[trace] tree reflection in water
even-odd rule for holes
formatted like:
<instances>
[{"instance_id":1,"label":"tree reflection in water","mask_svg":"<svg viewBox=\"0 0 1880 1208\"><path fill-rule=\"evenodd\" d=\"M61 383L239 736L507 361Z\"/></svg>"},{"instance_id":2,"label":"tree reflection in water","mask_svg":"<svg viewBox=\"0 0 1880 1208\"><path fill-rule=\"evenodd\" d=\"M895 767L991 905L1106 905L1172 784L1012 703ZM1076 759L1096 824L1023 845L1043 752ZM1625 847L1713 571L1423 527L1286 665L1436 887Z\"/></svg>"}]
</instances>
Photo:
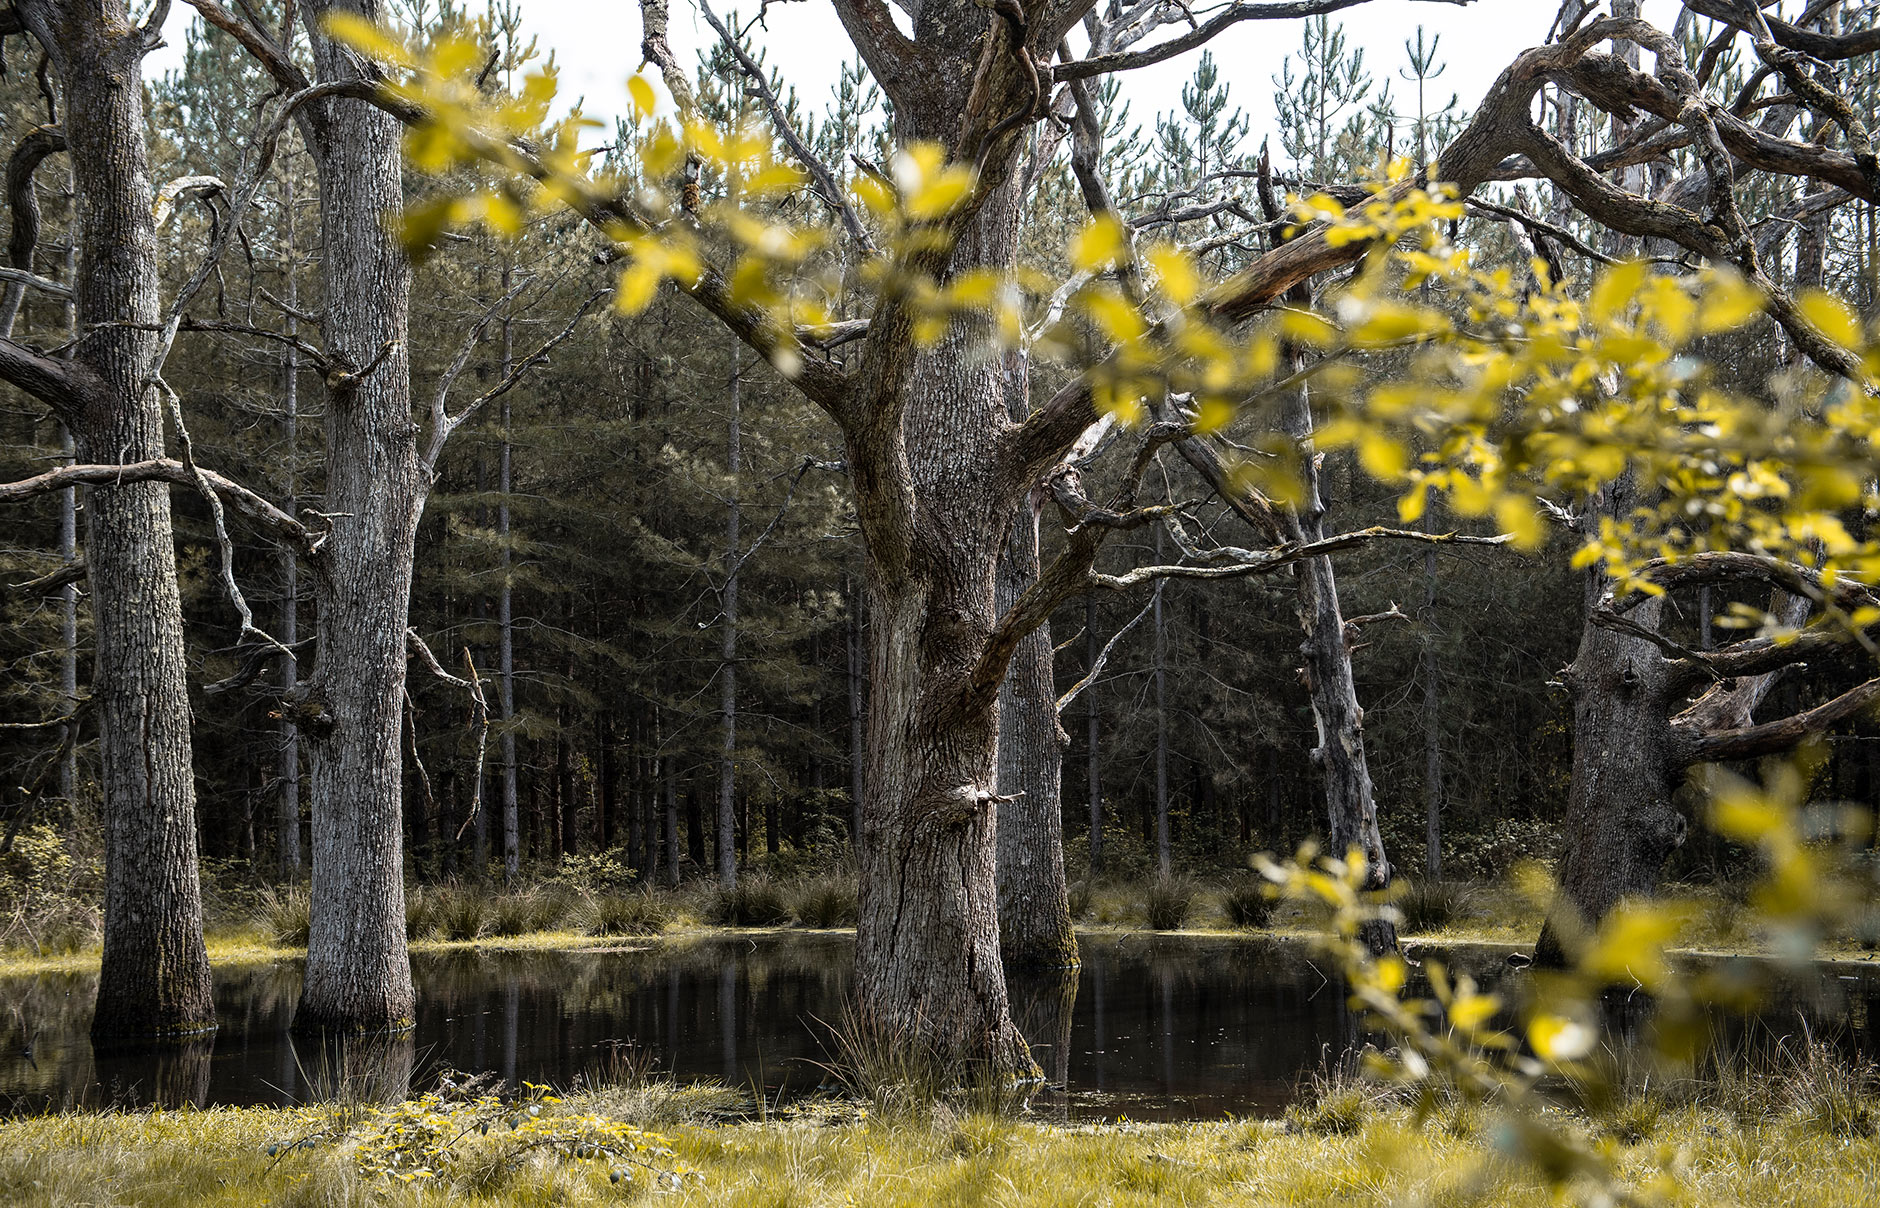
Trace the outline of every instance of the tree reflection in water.
<instances>
[{"instance_id":1,"label":"tree reflection in water","mask_svg":"<svg viewBox=\"0 0 1880 1208\"><path fill-rule=\"evenodd\" d=\"M84 1106L291 1103L338 1093L380 1099L427 1087L443 1068L565 1087L623 1065L683 1079L719 1080L774 1100L814 1090L827 1057L821 1023L842 1019L850 985L853 943L846 935L674 938L602 951L547 953L454 952L414 958L419 1000L415 1033L347 1046L293 1039L288 1032L301 978L296 964L222 969L215 979L221 1032L186 1045L94 1051L88 1037L91 978L72 974L0 980L0 1101L16 1112ZM1322 974L1307 945L1291 940L1132 936L1084 938L1082 969L1011 977L1012 1009L1048 1077L1030 1106L1062 1117L1217 1118L1224 1113L1273 1113L1290 1101L1304 1074L1365 1040L1341 983ZM1869 1056L1879 1049L1880 976L1836 969L1784 995L1764 1020L1712 1025L1723 1049L1745 1060L1804 1029ZM1519 994L1523 984L1492 952L1452 958L1452 967ZM1621 1048L1632 1033L1621 1010L1609 1040Z\"/></svg>"}]
</instances>

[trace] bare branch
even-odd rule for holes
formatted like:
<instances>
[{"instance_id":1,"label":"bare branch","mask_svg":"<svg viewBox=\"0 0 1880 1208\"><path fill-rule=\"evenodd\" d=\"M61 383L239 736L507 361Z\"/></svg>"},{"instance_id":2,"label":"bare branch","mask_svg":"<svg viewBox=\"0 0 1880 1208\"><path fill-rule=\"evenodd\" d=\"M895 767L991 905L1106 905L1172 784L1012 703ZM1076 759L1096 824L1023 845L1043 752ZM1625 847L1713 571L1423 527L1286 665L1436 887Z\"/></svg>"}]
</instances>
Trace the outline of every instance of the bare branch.
<instances>
[{"instance_id":1,"label":"bare branch","mask_svg":"<svg viewBox=\"0 0 1880 1208\"><path fill-rule=\"evenodd\" d=\"M1252 20L1281 20L1328 14L1359 5L1368 0L1276 0L1270 3L1249 3L1244 0L1234 0L1224 11L1204 22L1193 25L1187 32L1143 50L1097 55L1060 64L1053 70L1053 79L1059 81L1084 78L1148 66L1177 56L1206 43L1231 26ZM1422 0L1428 3L1468 4L1472 0Z\"/></svg>"},{"instance_id":2,"label":"bare branch","mask_svg":"<svg viewBox=\"0 0 1880 1208\"><path fill-rule=\"evenodd\" d=\"M1858 717L1880 699L1880 677L1867 681L1819 706L1769 723L1691 736L1684 752L1685 762L1694 763L1754 758L1787 751L1838 723Z\"/></svg>"},{"instance_id":3,"label":"bare branch","mask_svg":"<svg viewBox=\"0 0 1880 1208\"><path fill-rule=\"evenodd\" d=\"M512 367L511 371L493 387L469 403L453 418L444 409L444 391L448 389L448 383L441 387L434 408L435 424L431 441L421 462L428 473L434 474L437 461L449 436L483 407L516 386L530 370L546 362L550 351L571 338L580 322L612 291L602 290L590 294L563 328Z\"/></svg>"},{"instance_id":4,"label":"bare branch","mask_svg":"<svg viewBox=\"0 0 1880 1208\"><path fill-rule=\"evenodd\" d=\"M762 69L710 7L708 0L699 0L700 12L718 34L751 84L751 89L763 104L777 133L816 183L817 193L830 208L836 211L844 227L866 255L873 255L876 249L843 189L828 166L817 157L791 123Z\"/></svg>"},{"instance_id":5,"label":"bare branch","mask_svg":"<svg viewBox=\"0 0 1880 1208\"><path fill-rule=\"evenodd\" d=\"M80 464L60 466L28 479L0 484L0 504L15 503L80 484L102 489L134 482L160 481L183 485L197 485L196 476L178 460L154 459L140 462L120 464ZM324 534L316 533L256 493L215 472L203 469L197 470L219 496L283 540L310 554L316 553L324 541Z\"/></svg>"},{"instance_id":6,"label":"bare branch","mask_svg":"<svg viewBox=\"0 0 1880 1208\"><path fill-rule=\"evenodd\" d=\"M1122 639L1153 611L1154 605L1152 600L1131 620L1114 634L1101 649L1085 675L1073 684L1055 701L1055 709L1060 715L1082 692L1095 683L1105 668L1112 653Z\"/></svg>"},{"instance_id":7,"label":"bare branch","mask_svg":"<svg viewBox=\"0 0 1880 1208\"><path fill-rule=\"evenodd\" d=\"M193 443L185 423L180 396L159 376L155 382L166 401L176 428L181 452L181 463L208 507L220 555L221 574L226 592L239 617L241 638L253 637L284 654L289 653L281 642L258 628L235 576L233 543L227 530L222 500L215 488L193 460Z\"/></svg>"}]
</instances>

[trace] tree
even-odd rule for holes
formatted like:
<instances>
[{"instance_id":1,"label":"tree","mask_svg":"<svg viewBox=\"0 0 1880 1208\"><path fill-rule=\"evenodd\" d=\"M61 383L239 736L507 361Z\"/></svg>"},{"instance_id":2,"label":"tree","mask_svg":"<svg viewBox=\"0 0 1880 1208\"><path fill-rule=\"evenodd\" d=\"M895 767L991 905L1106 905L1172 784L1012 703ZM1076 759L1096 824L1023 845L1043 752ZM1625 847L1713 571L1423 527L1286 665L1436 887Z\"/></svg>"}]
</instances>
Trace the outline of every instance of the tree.
<instances>
[{"instance_id":1,"label":"tree","mask_svg":"<svg viewBox=\"0 0 1880 1208\"><path fill-rule=\"evenodd\" d=\"M1532 506L1496 465L1411 469L1400 438L1379 438L1407 409L1381 388L1342 421L1318 428L1298 387L1310 375L1319 405L1337 414L1351 397L1342 359L1398 342L1426 340L1460 355L1418 363L1416 422L1438 423L1452 407L1503 402L1500 386L1457 393L1435 384L1451 373L1474 381L1481 363L1531 376L1544 371L1530 346L1483 339L1432 311L1382 296L1386 265L1442 279L1460 297L1502 297L1493 276L1457 274L1431 224L1461 214L1405 171L1345 205L1326 195L1300 205L1301 232L1203 293L1190 258L1156 248L1149 277L1106 203L1069 258L1089 288L1070 288L1097 354L1019 424L1008 419L1000 307L984 305L987 286L1012 276L1018 210L1017 131L1046 108L1037 54L1060 43L1072 12L988 14L975 6L925 5L908 38L872 3L838 8L894 108L903 154L866 186L867 224L782 118L771 116L853 241L883 240L891 254L874 261L865 319L840 323L794 310L778 281L799 271L812 248L761 207L803 177L775 170L769 140L699 128L647 136L648 170L637 182L598 180L571 169L569 130L535 133L540 111L492 111L467 99L457 75L361 33L361 44L414 70L410 84L375 99L423 129L445 162L487 159L536 181L623 246L622 305L641 310L668 278L775 364L842 429L867 555L874 666L857 990L864 1025L944 1059L1004 1077L1033 1069L1010 1020L999 963L993 864L998 695L1016 649L1056 608L1095 583L1122 591L1170 577L1205 579L1272 573L1374 540L1445 540L1409 530L1361 530L1255 549L1187 544L1179 563L1092 574L1106 535L1162 522L1182 545L1171 506L1136 504L1141 476L1159 447L1208 426L1208 412L1241 397L1280 434L1268 486L1315 524L1312 447L1355 447L1373 476L1452 485L1467 514L1493 513L1531 545L1537 529ZM1657 38L1640 21L1598 21L1517 58L1439 161L1438 173L1469 194L1521 153L1596 218L1628 233L1679 239L1727 261L1729 250L1699 222L1604 193L1526 119L1536 93L1554 77L1610 97L1616 70L1591 48L1604 38ZM1727 154L1857 178L1832 156L1791 143L1763 145L1720 107L1694 105L1669 67L1658 77L1622 75L1622 83L1665 120L1715 128ZM1337 322L1297 316L1262 328L1252 369L1210 386L1224 326L1254 318L1314 274L1362 259L1366 267L1338 296ZM1071 522L1063 550L1003 614L995 608L998 560L1017 510L1041 480ZM1132 470L1104 505L1085 493L1074 452L1082 439L1143 409L1143 398L1193 397L1195 414L1148 426L1132 439ZM1851 363L1753 264L1737 266L1809 355ZM1173 53L1163 45L1054 64L1061 85ZM646 51L679 97L686 86L664 43L664 6L648 3ZM750 183L754 206L703 200L698 181L707 164ZM1193 31L1196 38L1273 10L1237 7ZM1327 648L1344 640L1344 626L1321 608L1314 637ZM1274 375L1286 347L1316 349L1321 359ZM857 349L838 358L809 354L858 329ZM1385 250L1415 231L1425 247L1397 262ZM1494 448L1528 451L1517 423ZM702 244L729 248L737 263L720 269ZM1648 463L1661 453L1636 439L1624 452ZM1663 379L1641 375L1636 404ZM1588 352L1597 368L1612 361L1603 344Z\"/></svg>"},{"instance_id":2,"label":"tree","mask_svg":"<svg viewBox=\"0 0 1880 1208\"><path fill-rule=\"evenodd\" d=\"M87 512L86 568L93 601L96 655L91 697L101 731L106 831L106 926L94 1034L102 1038L181 1035L215 1026L203 932L195 844L195 803L180 601L167 485L135 480L94 491ZM0 31L29 32L47 54L60 81L81 215L77 272L72 287L79 327L95 334L61 361L8 339L0 342L0 375L62 414L84 462L137 464L164 457L163 414L157 384L163 350L155 332L160 315L140 65L156 33L131 21L121 3L103 8L28 2L6 12Z\"/></svg>"}]
</instances>

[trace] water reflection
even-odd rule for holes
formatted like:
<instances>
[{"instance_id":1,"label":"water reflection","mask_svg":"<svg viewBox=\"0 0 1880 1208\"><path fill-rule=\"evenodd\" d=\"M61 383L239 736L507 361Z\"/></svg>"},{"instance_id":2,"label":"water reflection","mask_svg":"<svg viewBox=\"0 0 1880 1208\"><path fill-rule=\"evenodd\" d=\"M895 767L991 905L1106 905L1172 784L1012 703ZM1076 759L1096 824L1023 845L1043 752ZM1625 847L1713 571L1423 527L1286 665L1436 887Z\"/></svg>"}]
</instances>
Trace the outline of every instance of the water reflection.
<instances>
[{"instance_id":1,"label":"water reflection","mask_svg":"<svg viewBox=\"0 0 1880 1208\"><path fill-rule=\"evenodd\" d=\"M830 1048L825 1022L841 1019L851 980L852 940L819 935L649 943L575 953L451 953L414 959L419 1005L416 1031L403 1037L345 1044L311 1042L288 1033L301 970L293 964L218 971L215 988L222 1028L215 1036L168 1049L94 1050L87 1036L94 978L72 974L0 980L0 1104L16 1112L80 1106L289 1103L336 1095L359 1099L393 1099L425 1085L445 1067L567 1087L597 1074L630 1049L632 1062L688 1079L712 1077L774 1100L820 1084ZM1302 945L1262 940L1131 936L1086 938L1083 969L1013 978L1011 1006L1048 1080L1032 1108L1061 1117L1199 1118L1276 1111L1292 1098L1303 1074L1363 1039L1339 979ZM1768 1043L1806 1028L1861 1053L1880 1053L1879 977L1842 968L1785 991L1758 1023L1713 1030L1740 1050L1746 1037ZM1491 984L1502 971L1491 955L1453 963ZM1615 1045L1631 1031L1620 1019Z\"/></svg>"}]
</instances>

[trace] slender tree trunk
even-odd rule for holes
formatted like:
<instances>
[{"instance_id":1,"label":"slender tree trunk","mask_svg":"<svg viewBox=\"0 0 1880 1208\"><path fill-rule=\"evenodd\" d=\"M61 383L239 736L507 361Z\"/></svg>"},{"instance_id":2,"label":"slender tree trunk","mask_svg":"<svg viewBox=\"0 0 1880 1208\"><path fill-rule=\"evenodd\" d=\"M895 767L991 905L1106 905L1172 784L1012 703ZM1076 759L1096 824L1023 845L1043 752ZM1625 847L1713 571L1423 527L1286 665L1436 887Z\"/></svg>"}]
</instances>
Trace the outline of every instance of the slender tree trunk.
<instances>
[{"instance_id":1,"label":"slender tree trunk","mask_svg":"<svg viewBox=\"0 0 1880 1208\"><path fill-rule=\"evenodd\" d=\"M214 1009L202 930L190 729L181 610L168 486L138 482L93 491L87 510L87 557L95 626L93 696L101 738L106 870L103 952L92 1032L98 1038L177 1036L214 1028ZM164 426L159 398L150 380L159 308L157 263L146 149L141 64L146 36L119 2L100 4L22 3L20 15L46 51L64 86L66 134L75 175L80 251L73 280L77 323L90 334L73 355L95 378L71 418L76 454L87 462L129 462L164 456Z\"/></svg>"},{"instance_id":2,"label":"slender tree trunk","mask_svg":"<svg viewBox=\"0 0 1880 1208\"><path fill-rule=\"evenodd\" d=\"M720 887L728 891L736 887L737 869L735 778L737 701L738 592L741 567L741 517L739 476L741 471L741 351L733 347L726 449L729 484L726 507L724 564L725 576L720 620L723 626L720 669L722 746L719 764L717 811L717 873Z\"/></svg>"},{"instance_id":3,"label":"slender tree trunk","mask_svg":"<svg viewBox=\"0 0 1880 1208\"><path fill-rule=\"evenodd\" d=\"M1102 798L1100 735L1101 715L1096 693L1097 685L1094 681L1085 688L1087 739L1087 782L1089 818L1089 849L1090 869L1093 874L1102 870L1104 813ZM1101 646L1097 634L1097 608L1095 594L1085 596L1085 619L1087 662L1089 668L1095 670Z\"/></svg>"},{"instance_id":4,"label":"slender tree trunk","mask_svg":"<svg viewBox=\"0 0 1880 1208\"><path fill-rule=\"evenodd\" d=\"M1383 846L1363 739L1363 711L1358 702L1333 567L1329 556L1304 560L1296 566L1297 608L1304 636L1302 651L1318 739L1312 758L1324 779L1328 819L1328 852L1342 859L1354 850L1365 860L1365 887L1379 891L1389 884L1392 872ZM1300 446L1301 503L1285 517L1295 539L1309 543L1325 536L1325 513L1311 441L1313 423L1308 395L1302 387L1289 401L1285 421L1288 433ZM1375 919L1364 927L1364 940L1376 952L1395 948L1395 928L1387 922Z\"/></svg>"},{"instance_id":5,"label":"slender tree trunk","mask_svg":"<svg viewBox=\"0 0 1880 1208\"><path fill-rule=\"evenodd\" d=\"M66 583L60 590L60 621L61 639L60 684L68 712L75 712L78 706L78 611L79 591L76 583ZM76 819L78 788L78 727L73 725L60 735L66 747L60 763L59 790L69 817ZM77 533L78 529L79 495L77 487L60 492L59 547L62 562L71 566L78 558ZM75 282L78 268L76 213L77 186L75 174L68 169L68 192L74 200L71 210L73 217L64 246L64 282ZM59 426L62 461L74 464L76 447L70 426L62 421ZM76 305L69 299L62 307L68 341L76 342L79 332Z\"/></svg>"},{"instance_id":6,"label":"slender tree trunk","mask_svg":"<svg viewBox=\"0 0 1880 1208\"><path fill-rule=\"evenodd\" d=\"M299 734L292 710L281 710L278 802L277 806L277 839L281 875L297 880L302 873ZM290 515L298 515L298 406L299 350L294 343L285 344L282 377L284 422L283 429L285 476L283 507ZM284 292L287 305L285 328L290 339L298 334L296 311L299 307L295 183L291 169L283 173L283 207L286 226L286 251ZM279 555L283 597L280 641L291 648L299 639L299 552L284 548ZM283 699L291 699L297 694L299 674L298 659L290 653L282 658L281 683Z\"/></svg>"},{"instance_id":7,"label":"slender tree trunk","mask_svg":"<svg viewBox=\"0 0 1880 1208\"><path fill-rule=\"evenodd\" d=\"M1065 883L1061 795L1062 755L1068 739L1059 722L1053 670L1053 649L1048 626L1041 626L1020 642L1000 691L999 794L997 837L997 881L1002 958L1006 968L1067 968L1080 963ZM1030 504L1019 507L999 569L998 609L1005 612L1037 578L1040 570L1038 512Z\"/></svg>"},{"instance_id":8,"label":"slender tree trunk","mask_svg":"<svg viewBox=\"0 0 1880 1208\"><path fill-rule=\"evenodd\" d=\"M1158 579L1153 590L1152 601L1153 648L1153 679L1156 716L1155 743L1155 838L1158 873L1165 878L1171 876L1168 764L1168 735L1166 685L1167 642L1164 603L1165 580ZM1156 560L1159 565L1163 559L1163 531L1158 526L1155 531Z\"/></svg>"},{"instance_id":9,"label":"slender tree trunk","mask_svg":"<svg viewBox=\"0 0 1880 1208\"><path fill-rule=\"evenodd\" d=\"M863 847L864 825L864 779L866 763L863 631L862 616L864 596L851 579L848 584L848 621L846 638L849 733L850 800L852 816L851 842L858 861Z\"/></svg>"},{"instance_id":10,"label":"slender tree trunk","mask_svg":"<svg viewBox=\"0 0 1880 1208\"><path fill-rule=\"evenodd\" d=\"M502 819L505 879L513 883L520 875L519 779L515 723L513 596L510 497L513 485L510 397L506 392L499 401L501 438L499 449L497 531L499 551L498 648L499 716L502 725L501 758L503 772L502 793ZM513 367L512 325L506 312L501 324L501 381L507 378ZM510 287L511 266L504 261L501 291L506 295Z\"/></svg>"},{"instance_id":11,"label":"slender tree trunk","mask_svg":"<svg viewBox=\"0 0 1880 1208\"><path fill-rule=\"evenodd\" d=\"M667 756L665 761L667 765L665 788L664 815L664 849L666 858L667 882L670 887L677 888L681 879L679 860L678 833L678 813L676 779L677 775L671 756Z\"/></svg>"},{"instance_id":12,"label":"slender tree trunk","mask_svg":"<svg viewBox=\"0 0 1880 1208\"><path fill-rule=\"evenodd\" d=\"M1442 845L1443 767L1441 743L1439 666L1432 629L1437 595L1436 553L1433 547L1424 551L1425 595L1420 669L1424 684L1425 804L1426 812L1426 877L1431 883L1442 880Z\"/></svg>"},{"instance_id":13,"label":"slender tree trunk","mask_svg":"<svg viewBox=\"0 0 1880 1208\"><path fill-rule=\"evenodd\" d=\"M321 193L326 341L332 353L360 371L348 379L330 377L326 421L328 511L333 525L315 568L317 666L303 688L301 730L310 752L313 868L308 959L295 1028L305 1031L371 1032L412 1027L415 1005L404 928L400 737L406 666L408 610L417 529L429 484L416 450L407 349L410 269L396 232L402 197L399 122L366 101L330 99L311 117ZM316 2L305 10L322 80L357 78L362 61L328 39L320 22L341 4ZM375 0L366 0L355 9L372 20L382 16Z\"/></svg>"}]
</instances>

